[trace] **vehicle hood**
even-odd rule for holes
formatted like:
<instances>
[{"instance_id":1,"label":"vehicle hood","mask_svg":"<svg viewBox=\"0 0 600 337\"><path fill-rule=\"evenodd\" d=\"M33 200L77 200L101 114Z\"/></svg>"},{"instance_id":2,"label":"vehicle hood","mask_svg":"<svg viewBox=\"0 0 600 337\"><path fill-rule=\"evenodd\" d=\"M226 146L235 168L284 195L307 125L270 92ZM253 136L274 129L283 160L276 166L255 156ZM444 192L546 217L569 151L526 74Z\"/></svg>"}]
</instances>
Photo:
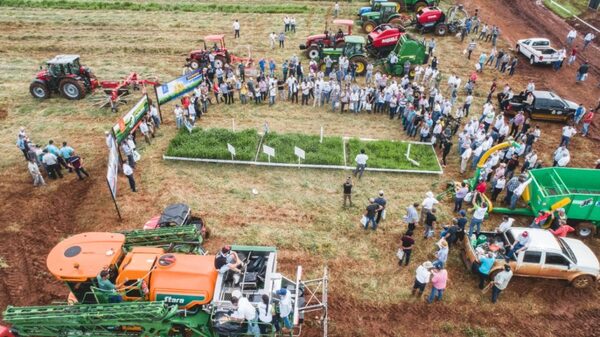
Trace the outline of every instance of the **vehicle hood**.
<instances>
[{"instance_id":1,"label":"vehicle hood","mask_svg":"<svg viewBox=\"0 0 600 337\"><path fill-rule=\"evenodd\" d=\"M317 34L315 35L311 35L307 37L307 41L310 41L319 39L323 39L325 38L325 34Z\"/></svg>"},{"instance_id":2,"label":"vehicle hood","mask_svg":"<svg viewBox=\"0 0 600 337\"><path fill-rule=\"evenodd\" d=\"M379 12L367 12L362 14L361 19L364 21L369 19L378 18L379 16Z\"/></svg>"},{"instance_id":3,"label":"vehicle hood","mask_svg":"<svg viewBox=\"0 0 600 337\"><path fill-rule=\"evenodd\" d=\"M368 6L366 7L361 7L358 12L360 16L361 15L365 13L370 12L372 7Z\"/></svg>"},{"instance_id":4,"label":"vehicle hood","mask_svg":"<svg viewBox=\"0 0 600 337\"><path fill-rule=\"evenodd\" d=\"M199 50L194 50L190 51L189 55L190 54L191 55L200 54L204 52L204 50L202 49L197 49Z\"/></svg>"},{"instance_id":5,"label":"vehicle hood","mask_svg":"<svg viewBox=\"0 0 600 337\"><path fill-rule=\"evenodd\" d=\"M36 78L39 79L46 79L48 76L48 71L46 70L42 70L40 71L36 74Z\"/></svg>"},{"instance_id":6,"label":"vehicle hood","mask_svg":"<svg viewBox=\"0 0 600 337\"><path fill-rule=\"evenodd\" d=\"M566 99L562 99L568 104L569 109L574 110L576 110L578 108L578 104L577 104L574 102Z\"/></svg>"},{"instance_id":7,"label":"vehicle hood","mask_svg":"<svg viewBox=\"0 0 600 337\"><path fill-rule=\"evenodd\" d=\"M577 260L577 268L582 271L589 273L598 277L600 274L600 263L598 259L592 250L582 242L580 240L568 238L562 238L566 242L573 252Z\"/></svg>"}]
</instances>

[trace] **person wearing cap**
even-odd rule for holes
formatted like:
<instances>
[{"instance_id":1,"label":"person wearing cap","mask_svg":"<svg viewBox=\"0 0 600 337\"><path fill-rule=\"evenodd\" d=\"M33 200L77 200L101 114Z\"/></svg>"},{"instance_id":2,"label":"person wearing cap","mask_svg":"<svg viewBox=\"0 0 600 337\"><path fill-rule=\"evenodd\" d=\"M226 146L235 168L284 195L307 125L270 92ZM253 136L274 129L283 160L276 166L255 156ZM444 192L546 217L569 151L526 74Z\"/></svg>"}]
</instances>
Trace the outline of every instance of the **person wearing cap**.
<instances>
[{"instance_id":1,"label":"person wearing cap","mask_svg":"<svg viewBox=\"0 0 600 337\"><path fill-rule=\"evenodd\" d=\"M494 278L493 283L491 301L492 303L496 303L499 295L503 290L505 290L513 275L510 265L505 264L503 270L496 274Z\"/></svg>"},{"instance_id":2,"label":"person wearing cap","mask_svg":"<svg viewBox=\"0 0 600 337\"><path fill-rule=\"evenodd\" d=\"M376 203L374 198L370 198L369 201L370 203L366 208L364 215L367 219L366 223L364 225L364 229L367 230L369 226L369 223L372 223L372 229L375 230L377 229L377 223L375 218L377 213L381 208L382 210L382 206Z\"/></svg>"},{"instance_id":3,"label":"person wearing cap","mask_svg":"<svg viewBox=\"0 0 600 337\"><path fill-rule=\"evenodd\" d=\"M382 217L384 218L383 214L385 213L385 209L387 201L384 197L384 192L385 191L381 190L379 192L379 196L373 200L375 203L381 206L380 208L377 212L376 218L376 222L379 226L380 220L381 222Z\"/></svg>"},{"instance_id":4,"label":"person wearing cap","mask_svg":"<svg viewBox=\"0 0 600 337\"><path fill-rule=\"evenodd\" d=\"M226 273L227 271L231 270L237 273L242 273L240 268L244 265L236 252L231 250L231 246L226 245L219 251L215 257L215 268L222 274Z\"/></svg>"},{"instance_id":5,"label":"person wearing cap","mask_svg":"<svg viewBox=\"0 0 600 337\"><path fill-rule=\"evenodd\" d=\"M281 288L273 292L274 294L279 296L279 308L280 316L283 320L284 326L283 332L286 333L285 329L289 330L293 327L289 316L292 312L293 308L292 303L291 293L285 288Z\"/></svg>"},{"instance_id":6,"label":"person wearing cap","mask_svg":"<svg viewBox=\"0 0 600 337\"><path fill-rule=\"evenodd\" d=\"M446 263L448 258L449 248L448 242L443 238L437 243L439 250L435 253L436 259L434 263L438 262L445 266Z\"/></svg>"},{"instance_id":7,"label":"person wearing cap","mask_svg":"<svg viewBox=\"0 0 600 337\"><path fill-rule=\"evenodd\" d=\"M438 301L442 300L443 293L447 286L448 276L447 271L444 267L442 263L437 262L433 264L433 268L431 281L432 285L432 289L427 301L428 303L432 303L435 297Z\"/></svg>"},{"instance_id":8,"label":"person wearing cap","mask_svg":"<svg viewBox=\"0 0 600 337\"><path fill-rule=\"evenodd\" d=\"M434 196L433 192L429 191L426 193L426 197L421 204L422 207L419 221L419 225L423 225L423 223L425 220L426 215L433 209L434 205L439 203L439 202Z\"/></svg>"},{"instance_id":9,"label":"person wearing cap","mask_svg":"<svg viewBox=\"0 0 600 337\"><path fill-rule=\"evenodd\" d=\"M243 296L239 290L233 290L232 295L231 302L235 309L235 310L231 317L241 322L247 321L247 334L252 335L256 337L260 337L260 330L257 323L258 316L257 311L247 298Z\"/></svg>"},{"instance_id":10,"label":"person wearing cap","mask_svg":"<svg viewBox=\"0 0 600 337\"><path fill-rule=\"evenodd\" d=\"M519 235L516 240L512 247L509 251L505 258L507 262L514 257L514 254L517 253L522 252L527 250L531 241L528 231L525 231Z\"/></svg>"},{"instance_id":11,"label":"person wearing cap","mask_svg":"<svg viewBox=\"0 0 600 337\"><path fill-rule=\"evenodd\" d=\"M483 254L479 256L479 266L478 270L479 280L479 289L484 289L485 285L485 281L488 279L491 269L495 263L495 259L492 252L488 252L487 254Z\"/></svg>"},{"instance_id":12,"label":"person wearing cap","mask_svg":"<svg viewBox=\"0 0 600 337\"><path fill-rule=\"evenodd\" d=\"M422 296L426 286L429 282L431 277L431 270L433 266L432 262L427 261L422 264L416 269L416 275L412 290L412 295L416 295L418 298Z\"/></svg>"}]
</instances>

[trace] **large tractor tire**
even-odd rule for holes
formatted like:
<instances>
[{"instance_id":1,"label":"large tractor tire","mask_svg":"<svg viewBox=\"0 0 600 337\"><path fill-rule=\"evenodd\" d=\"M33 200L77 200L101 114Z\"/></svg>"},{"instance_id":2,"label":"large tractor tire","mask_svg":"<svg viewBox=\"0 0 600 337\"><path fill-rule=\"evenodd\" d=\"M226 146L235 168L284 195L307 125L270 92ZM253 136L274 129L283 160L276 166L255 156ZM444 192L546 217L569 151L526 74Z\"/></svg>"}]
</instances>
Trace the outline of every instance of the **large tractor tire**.
<instances>
[{"instance_id":1,"label":"large tractor tire","mask_svg":"<svg viewBox=\"0 0 600 337\"><path fill-rule=\"evenodd\" d=\"M30 84L30 86L29 90L31 94L34 98L41 99L46 99L50 97L50 91L45 83L39 80L36 80Z\"/></svg>"},{"instance_id":2,"label":"large tractor tire","mask_svg":"<svg viewBox=\"0 0 600 337\"><path fill-rule=\"evenodd\" d=\"M373 21L370 20L366 22L362 25L363 30L367 33L369 33L371 32L376 28L377 24Z\"/></svg>"},{"instance_id":3,"label":"large tractor tire","mask_svg":"<svg viewBox=\"0 0 600 337\"><path fill-rule=\"evenodd\" d=\"M310 59L316 59L318 58L320 54L319 47L314 45L307 49L307 55L309 58Z\"/></svg>"},{"instance_id":4,"label":"large tractor tire","mask_svg":"<svg viewBox=\"0 0 600 337\"><path fill-rule=\"evenodd\" d=\"M416 3L415 3L414 7L414 11L417 12L423 8L428 7L428 4L424 1L420 1Z\"/></svg>"},{"instance_id":5,"label":"large tractor tire","mask_svg":"<svg viewBox=\"0 0 600 337\"><path fill-rule=\"evenodd\" d=\"M60 82L59 87L60 93L65 97L70 100L76 100L84 98L86 94L85 84L81 81L76 80L72 78L65 78Z\"/></svg>"},{"instance_id":6,"label":"large tractor tire","mask_svg":"<svg viewBox=\"0 0 600 337\"><path fill-rule=\"evenodd\" d=\"M576 233L578 237L583 238L588 238L593 236L596 230L596 228L592 223L584 222L580 222L576 227L575 233Z\"/></svg>"},{"instance_id":7,"label":"large tractor tire","mask_svg":"<svg viewBox=\"0 0 600 337\"><path fill-rule=\"evenodd\" d=\"M214 60L215 66L215 68L219 68L219 67L223 69L225 64L227 63L226 60L227 59L223 56L220 55L216 56L215 57L215 62Z\"/></svg>"},{"instance_id":8,"label":"large tractor tire","mask_svg":"<svg viewBox=\"0 0 600 337\"><path fill-rule=\"evenodd\" d=\"M448 32L448 26L445 24L440 23L435 26L435 34L439 36L443 36L447 34Z\"/></svg>"},{"instance_id":9,"label":"large tractor tire","mask_svg":"<svg viewBox=\"0 0 600 337\"><path fill-rule=\"evenodd\" d=\"M350 61L354 62L356 65L356 75L362 75L366 73L366 69L368 64L368 61L366 57L362 56L355 56L350 59Z\"/></svg>"},{"instance_id":10,"label":"large tractor tire","mask_svg":"<svg viewBox=\"0 0 600 337\"><path fill-rule=\"evenodd\" d=\"M195 70L199 68L200 66L200 61L195 59L194 59L189 62L189 67L193 70Z\"/></svg>"}]
</instances>

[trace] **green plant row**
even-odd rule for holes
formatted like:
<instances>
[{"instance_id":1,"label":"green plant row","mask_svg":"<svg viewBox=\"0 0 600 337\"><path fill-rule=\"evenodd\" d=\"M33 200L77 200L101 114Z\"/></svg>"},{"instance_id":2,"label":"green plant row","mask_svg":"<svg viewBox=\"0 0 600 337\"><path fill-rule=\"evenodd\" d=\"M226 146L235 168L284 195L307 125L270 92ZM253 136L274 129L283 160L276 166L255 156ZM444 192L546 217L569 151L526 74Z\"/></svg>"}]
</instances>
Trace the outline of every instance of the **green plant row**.
<instances>
[{"instance_id":1,"label":"green plant row","mask_svg":"<svg viewBox=\"0 0 600 337\"><path fill-rule=\"evenodd\" d=\"M0 6L7 7L32 8L68 9L89 10L119 10L142 11L171 11L194 12L212 12L235 13L284 13L289 14L309 12L310 8L305 5L259 5L237 4L198 4L194 3L176 4L145 2L136 3L128 1L88 1L82 2L70 0L0 0Z\"/></svg>"},{"instance_id":2,"label":"green plant row","mask_svg":"<svg viewBox=\"0 0 600 337\"><path fill-rule=\"evenodd\" d=\"M409 143L405 142L381 140L375 141L364 141L357 139L349 139L347 146L348 158L349 166L361 149L364 149L369 158L367 163L368 167L377 168L414 170L435 171L440 171L440 169L436 154L431 145L421 144L411 144L410 158L420 163L416 166L406 158Z\"/></svg>"},{"instance_id":3,"label":"green plant row","mask_svg":"<svg viewBox=\"0 0 600 337\"><path fill-rule=\"evenodd\" d=\"M165 155L174 157L231 160L231 155L226 147L228 143L235 147L236 153L235 160L248 161L254 161L261 136L253 129L236 132L225 129L204 129L196 128L190 134L187 130L183 130L172 139ZM347 165L352 166L356 156L363 148L369 157L368 167L373 168L433 171L440 171L436 154L430 145L422 144L412 144L410 158L420 163L417 167L405 157L409 143L398 141L364 141L357 139L350 139L346 147L347 159ZM294 164L299 161L294 152L294 147L299 147L305 151L305 159L302 164L337 166L344 166L344 140L340 137L324 137L323 143L319 143L320 137L315 135L293 134L281 134L270 132L263 140L262 144L267 145L275 149L275 157L271 157L271 162ZM258 159L261 162L268 162L268 157L260 148Z\"/></svg>"}]
</instances>

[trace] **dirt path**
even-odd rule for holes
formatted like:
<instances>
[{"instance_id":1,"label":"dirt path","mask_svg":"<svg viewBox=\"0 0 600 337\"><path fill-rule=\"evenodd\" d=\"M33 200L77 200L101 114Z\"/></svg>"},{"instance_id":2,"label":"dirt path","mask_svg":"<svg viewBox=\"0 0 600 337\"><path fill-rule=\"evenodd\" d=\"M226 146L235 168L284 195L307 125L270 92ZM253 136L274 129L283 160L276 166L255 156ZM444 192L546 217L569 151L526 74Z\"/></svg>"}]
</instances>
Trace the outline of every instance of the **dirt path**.
<instances>
[{"instance_id":1,"label":"dirt path","mask_svg":"<svg viewBox=\"0 0 600 337\"><path fill-rule=\"evenodd\" d=\"M499 26L501 33L500 38L508 41L513 48L517 40L530 37L544 37L550 39L554 45L559 48L564 45L568 31L572 28L569 24L542 5L537 5L535 0L504 0L490 1L466 0L460 2L464 3L469 13L474 13L475 9L479 9L480 16L485 23ZM600 51L597 38L584 52L580 52L574 66L564 66L558 73L548 66L530 66L524 58L520 58L520 65L517 71L536 81L538 89L550 89L562 96L578 103L584 103L586 107L596 106L600 98L600 90L597 86L600 81ZM581 84L576 84L575 79L577 69L586 60L592 66L588 80ZM596 139L600 139L600 117L596 116L590 132ZM579 24L576 44L581 48L583 44L583 37L589 29Z\"/></svg>"}]
</instances>

